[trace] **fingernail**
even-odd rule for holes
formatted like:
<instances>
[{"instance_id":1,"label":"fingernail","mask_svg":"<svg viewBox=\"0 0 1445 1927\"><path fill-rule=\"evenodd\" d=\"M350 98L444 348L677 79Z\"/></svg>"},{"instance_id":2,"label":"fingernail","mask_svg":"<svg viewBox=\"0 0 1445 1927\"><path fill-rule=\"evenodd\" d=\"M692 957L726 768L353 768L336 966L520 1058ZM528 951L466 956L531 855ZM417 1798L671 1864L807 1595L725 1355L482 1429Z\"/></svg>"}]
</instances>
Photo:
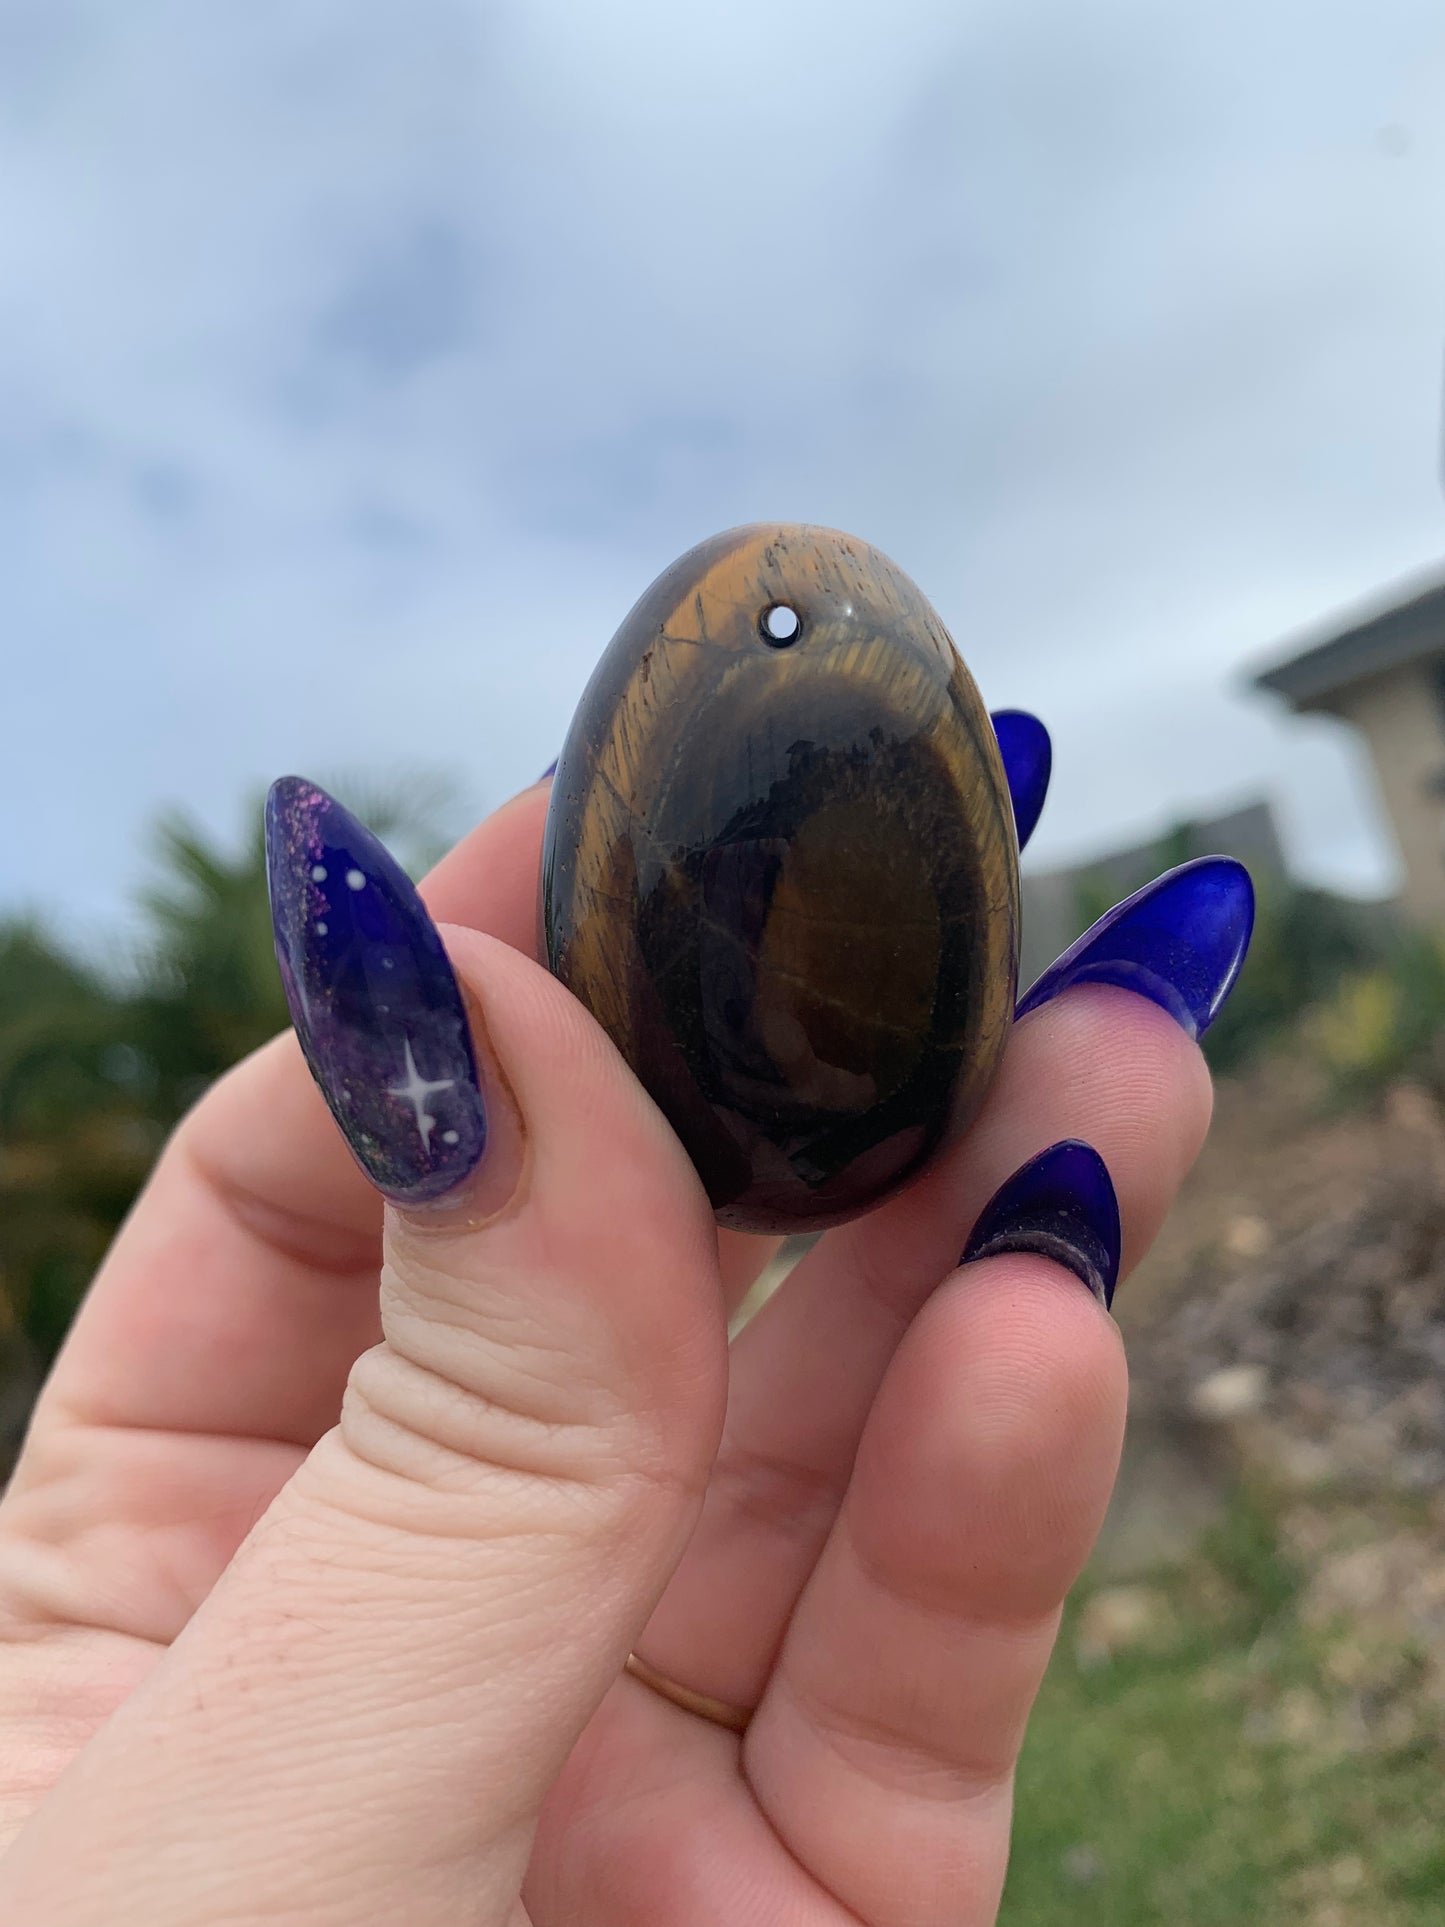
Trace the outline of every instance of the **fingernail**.
<instances>
[{"instance_id":1,"label":"fingernail","mask_svg":"<svg viewBox=\"0 0 1445 1927\"><path fill-rule=\"evenodd\" d=\"M537 780L539 782L545 781L554 775L560 759L555 759L550 763Z\"/></svg>"},{"instance_id":2,"label":"fingernail","mask_svg":"<svg viewBox=\"0 0 1445 1927\"><path fill-rule=\"evenodd\" d=\"M1029 712L1002 709L991 716L1004 765L1013 806L1019 850L1023 850L1037 826L1047 794L1051 774L1052 750L1050 735L1043 723Z\"/></svg>"},{"instance_id":3,"label":"fingernail","mask_svg":"<svg viewBox=\"0 0 1445 1927\"><path fill-rule=\"evenodd\" d=\"M1196 859L1163 875L1108 912L1053 963L1019 1001L1015 1016L1022 1017L1077 983L1102 983L1124 988L1145 996L1167 1011L1192 1038L1200 1038L1216 1019L1235 984L1247 954L1254 918L1254 891L1247 869L1232 857L1212 856Z\"/></svg>"},{"instance_id":4,"label":"fingernail","mask_svg":"<svg viewBox=\"0 0 1445 1927\"><path fill-rule=\"evenodd\" d=\"M377 838L323 789L294 776L274 783L266 805L267 867L277 959L294 1026L313 1076L360 1166L383 1193L402 1204L436 1199L455 1187L478 1163L486 1144L486 1119L467 1017L457 981L436 929L410 880Z\"/></svg>"},{"instance_id":5,"label":"fingernail","mask_svg":"<svg viewBox=\"0 0 1445 1927\"><path fill-rule=\"evenodd\" d=\"M1007 1252L1033 1252L1049 1258L1071 1269L1106 1308L1111 1306L1120 1263L1121 1233L1117 1197L1107 1167L1097 1151L1083 1140L1067 1139L1052 1145L1014 1173L988 1203L973 1229L960 1262L965 1263Z\"/></svg>"}]
</instances>

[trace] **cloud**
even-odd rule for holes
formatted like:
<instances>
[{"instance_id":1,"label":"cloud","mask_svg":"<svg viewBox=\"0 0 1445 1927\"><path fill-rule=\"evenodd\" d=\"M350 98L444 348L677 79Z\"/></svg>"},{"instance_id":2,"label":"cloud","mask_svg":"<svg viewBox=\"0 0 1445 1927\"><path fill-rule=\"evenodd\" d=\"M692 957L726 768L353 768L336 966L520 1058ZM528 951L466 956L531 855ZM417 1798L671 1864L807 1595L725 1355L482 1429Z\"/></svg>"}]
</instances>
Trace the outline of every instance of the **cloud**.
<instances>
[{"instance_id":1,"label":"cloud","mask_svg":"<svg viewBox=\"0 0 1445 1927\"><path fill-rule=\"evenodd\" d=\"M1296 857L1318 876L1378 884L1388 863L1354 748L1328 725L1294 726L1238 690L1245 665L1299 626L1439 553L1445 522L1435 478L1445 261L1437 241L1445 165L1445 35L1434 0L1388 0L1347 20L1291 0L1262 14L1236 0L1192 16L1122 0L1081 12L1059 0L865 7L853 0L685 9L639 0L609 8L344 0L192 8L180 0L0 0L0 420L0 613L15 729L0 778L11 839L0 890L97 923L113 916L137 873L139 827L167 801L233 826L239 798L279 771L434 764L461 772L481 809L549 761L598 650L652 574L713 528L770 515L845 525L897 555L940 606L992 700L1036 705L1059 736L1059 780L1036 860L1063 860L1188 809L1274 789Z\"/></svg>"}]
</instances>

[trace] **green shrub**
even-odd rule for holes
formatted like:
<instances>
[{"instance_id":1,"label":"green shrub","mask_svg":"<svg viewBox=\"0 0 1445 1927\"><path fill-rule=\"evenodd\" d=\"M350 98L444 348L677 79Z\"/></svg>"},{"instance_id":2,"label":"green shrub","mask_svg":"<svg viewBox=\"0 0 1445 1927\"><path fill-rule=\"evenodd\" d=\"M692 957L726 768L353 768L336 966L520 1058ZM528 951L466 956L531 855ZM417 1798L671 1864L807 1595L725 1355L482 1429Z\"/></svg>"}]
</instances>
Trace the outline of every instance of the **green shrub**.
<instances>
[{"instance_id":1,"label":"green shrub","mask_svg":"<svg viewBox=\"0 0 1445 1927\"><path fill-rule=\"evenodd\" d=\"M1400 1076L1412 1075L1445 1095L1445 940L1433 932L1411 931L1399 936L1376 968L1350 974L1305 1019L1301 1028L1306 1043L1322 1063L1342 1098L1366 1098Z\"/></svg>"},{"instance_id":2,"label":"green shrub","mask_svg":"<svg viewBox=\"0 0 1445 1927\"><path fill-rule=\"evenodd\" d=\"M273 955L260 808L255 805L241 850L227 852L182 816L166 818L155 833L156 877L141 897L142 935L131 954L105 968L79 959L31 918L0 922L0 1346L18 1341L42 1362L52 1357L98 1264L172 1127L212 1080L287 1025L287 1014ZM356 812L397 848L413 875L428 867L444 846L436 821L451 805L450 791L425 780L411 782L404 797L362 792Z\"/></svg>"},{"instance_id":3,"label":"green shrub","mask_svg":"<svg viewBox=\"0 0 1445 1927\"><path fill-rule=\"evenodd\" d=\"M1364 905L1278 879L1264 878L1256 883L1256 923L1249 953L1239 981L1221 1017L1207 1035L1205 1047L1213 1069L1237 1070L1297 1024L1305 1012L1335 995L1346 980L1381 965L1400 941L1392 915L1377 905Z\"/></svg>"}]
</instances>

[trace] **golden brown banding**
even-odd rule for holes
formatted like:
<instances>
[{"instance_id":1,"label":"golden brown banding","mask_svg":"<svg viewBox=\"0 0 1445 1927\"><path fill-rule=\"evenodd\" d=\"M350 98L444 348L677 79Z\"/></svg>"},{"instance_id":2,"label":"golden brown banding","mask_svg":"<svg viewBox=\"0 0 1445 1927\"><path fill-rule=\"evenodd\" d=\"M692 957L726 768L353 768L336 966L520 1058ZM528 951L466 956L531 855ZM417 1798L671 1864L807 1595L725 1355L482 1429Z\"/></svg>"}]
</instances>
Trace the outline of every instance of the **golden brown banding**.
<instances>
[{"instance_id":1,"label":"golden brown banding","mask_svg":"<svg viewBox=\"0 0 1445 1927\"><path fill-rule=\"evenodd\" d=\"M602 1023L685 1142L723 1224L768 1231L814 1228L854 1215L908 1174L978 1110L1012 1022L1018 943L1017 848L1004 768L982 699L937 615L905 573L862 541L823 528L766 525L727 532L681 558L639 601L605 654L574 721L554 782L544 849L542 925L551 966ZM769 642L763 618L778 603L796 612L802 626L784 647Z\"/></svg>"}]
</instances>

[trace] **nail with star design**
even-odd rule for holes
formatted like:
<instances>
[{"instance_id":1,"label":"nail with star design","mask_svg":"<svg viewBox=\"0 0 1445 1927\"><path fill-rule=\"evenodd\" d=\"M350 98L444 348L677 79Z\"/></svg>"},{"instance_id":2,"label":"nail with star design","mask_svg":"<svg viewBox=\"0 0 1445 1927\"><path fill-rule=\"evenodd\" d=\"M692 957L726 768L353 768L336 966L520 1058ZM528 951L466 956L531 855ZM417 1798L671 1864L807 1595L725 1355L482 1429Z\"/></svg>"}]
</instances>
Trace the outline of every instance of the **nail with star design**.
<instances>
[{"instance_id":1,"label":"nail with star design","mask_svg":"<svg viewBox=\"0 0 1445 1927\"><path fill-rule=\"evenodd\" d=\"M457 981L438 933L412 883L379 840L326 791L298 777L285 777L273 784L266 806L267 867L277 958L292 1020L312 1074L363 1171L386 1196L403 1205L426 1202L449 1193L476 1167L487 1144L487 1123L468 1020Z\"/></svg>"}]
</instances>

